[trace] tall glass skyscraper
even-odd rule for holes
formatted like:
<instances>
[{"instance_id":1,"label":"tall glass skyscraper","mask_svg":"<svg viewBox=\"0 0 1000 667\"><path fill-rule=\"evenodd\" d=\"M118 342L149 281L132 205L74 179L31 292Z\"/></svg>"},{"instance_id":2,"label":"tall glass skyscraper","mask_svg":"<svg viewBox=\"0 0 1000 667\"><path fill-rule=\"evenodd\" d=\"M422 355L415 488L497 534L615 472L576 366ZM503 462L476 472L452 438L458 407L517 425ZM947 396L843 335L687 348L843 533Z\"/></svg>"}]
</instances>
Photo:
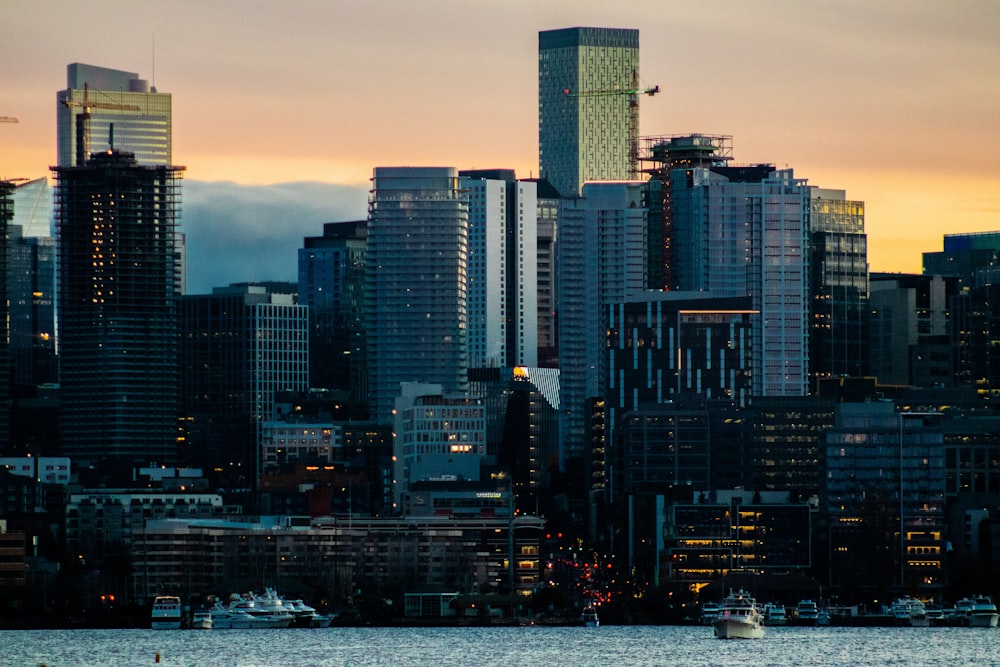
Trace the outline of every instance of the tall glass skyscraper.
<instances>
[{"instance_id":1,"label":"tall glass skyscraper","mask_svg":"<svg viewBox=\"0 0 1000 667\"><path fill-rule=\"evenodd\" d=\"M154 461L168 465L175 459L177 419L179 273L175 253L175 230L182 167L138 165L132 153L109 151L94 154L85 166L56 167L58 298L62 400L61 440L64 454L86 461L108 458L126 465Z\"/></svg>"},{"instance_id":2,"label":"tall glass skyscraper","mask_svg":"<svg viewBox=\"0 0 1000 667\"><path fill-rule=\"evenodd\" d=\"M440 383L445 393L465 393L468 387L467 304L468 199L459 182L458 170L450 167L376 167L369 207L366 277L366 318L367 322L370 413L372 420L390 424L395 400L402 382Z\"/></svg>"},{"instance_id":3,"label":"tall glass skyscraper","mask_svg":"<svg viewBox=\"0 0 1000 667\"><path fill-rule=\"evenodd\" d=\"M547 179L563 197L578 196L583 183L588 180L622 180L634 176L635 147L631 145L638 132L638 118L635 95L625 92L637 88L639 77L639 31L634 29L576 27L539 32L539 158L541 178Z\"/></svg>"},{"instance_id":4,"label":"tall glass skyscraper","mask_svg":"<svg viewBox=\"0 0 1000 667\"><path fill-rule=\"evenodd\" d=\"M136 73L77 63L67 65L67 89L56 93L58 166L79 166L89 157L89 153L107 149L113 136L114 148L133 153L137 162L143 165L167 166L172 164L172 101L170 93L159 93ZM79 116L89 112L89 118L84 121ZM87 131L80 133L85 125Z\"/></svg>"}]
</instances>

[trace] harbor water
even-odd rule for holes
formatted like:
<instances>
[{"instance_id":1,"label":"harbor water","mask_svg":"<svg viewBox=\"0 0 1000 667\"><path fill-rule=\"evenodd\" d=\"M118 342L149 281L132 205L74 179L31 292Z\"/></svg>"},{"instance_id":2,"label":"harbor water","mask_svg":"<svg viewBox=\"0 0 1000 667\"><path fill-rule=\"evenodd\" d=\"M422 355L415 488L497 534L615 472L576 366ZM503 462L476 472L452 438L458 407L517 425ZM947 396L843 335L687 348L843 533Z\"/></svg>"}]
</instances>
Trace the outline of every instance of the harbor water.
<instances>
[{"instance_id":1,"label":"harbor water","mask_svg":"<svg viewBox=\"0 0 1000 667\"><path fill-rule=\"evenodd\" d=\"M591 627L334 628L316 629L232 630L0 630L0 664L4 667L77 667L158 665L200 667L208 665L305 667L314 666L360 667L365 666L598 666L831 665L906 665L1000 665L1000 630L941 627L919 628L769 627L764 638L752 640L717 640L712 635L712 628L700 626L609 626Z\"/></svg>"}]
</instances>

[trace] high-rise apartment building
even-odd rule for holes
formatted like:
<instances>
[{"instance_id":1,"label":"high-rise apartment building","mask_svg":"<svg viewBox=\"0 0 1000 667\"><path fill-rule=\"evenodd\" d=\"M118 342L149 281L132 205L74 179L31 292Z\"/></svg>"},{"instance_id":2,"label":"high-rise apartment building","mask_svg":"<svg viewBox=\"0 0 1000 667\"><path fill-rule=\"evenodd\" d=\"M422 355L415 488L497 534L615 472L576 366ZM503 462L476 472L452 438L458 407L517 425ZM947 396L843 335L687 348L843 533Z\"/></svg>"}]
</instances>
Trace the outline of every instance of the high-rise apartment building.
<instances>
[{"instance_id":1,"label":"high-rise apartment building","mask_svg":"<svg viewBox=\"0 0 1000 667\"><path fill-rule=\"evenodd\" d=\"M566 201L560 215L560 240L558 246L559 275L557 293L559 308L560 410L561 467L573 459L590 462L593 436L589 429L593 399L603 396L607 381L606 354L609 304L623 302L631 295L643 291L645 283L645 239L646 212L644 201L646 186L643 182L594 182L584 185L582 198Z\"/></svg>"},{"instance_id":2,"label":"high-rise apartment building","mask_svg":"<svg viewBox=\"0 0 1000 667\"><path fill-rule=\"evenodd\" d=\"M621 180L636 177L638 125L639 40L639 30L589 27L575 27L539 32L539 161L541 178L547 179L563 197L579 196L583 182L590 180Z\"/></svg>"},{"instance_id":3,"label":"high-rise apartment building","mask_svg":"<svg viewBox=\"0 0 1000 667\"><path fill-rule=\"evenodd\" d=\"M137 162L143 165L168 166L172 164L172 102L170 93L159 93L136 73L77 63L67 65L67 89L56 93L58 166L79 166L88 159L90 152L104 150L111 147L133 153Z\"/></svg>"},{"instance_id":4,"label":"high-rise apartment building","mask_svg":"<svg viewBox=\"0 0 1000 667\"><path fill-rule=\"evenodd\" d=\"M810 330L810 360L811 390L815 391L818 382L825 378L848 376L860 377L868 375L869 277L867 255L867 238L864 227L864 202L847 200L843 190L811 188L811 227L810 264L812 268L812 314Z\"/></svg>"},{"instance_id":5,"label":"high-rise apartment building","mask_svg":"<svg viewBox=\"0 0 1000 667\"><path fill-rule=\"evenodd\" d=\"M537 182L516 180L513 170L460 171L462 189L467 190L469 201L467 294L468 314L468 348L470 368L503 368L511 366L537 366L538 350L537 324L538 318L537 261Z\"/></svg>"},{"instance_id":6,"label":"high-rise apartment building","mask_svg":"<svg viewBox=\"0 0 1000 667\"><path fill-rule=\"evenodd\" d=\"M309 308L310 387L345 391L353 401L367 401L366 337L364 323L364 303L367 220L324 223L322 236L304 238L304 247L298 250L299 302Z\"/></svg>"},{"instance_id":7,"label":"high-rise apartment building","mask_svg":"<svg viewBox=\"0 0 1000 667\"><path fill-rule=\"evenodd\" d=\"M402 382L441 383L444 393L463 393L468 389L467 309L468 198L461 188L457 169L449 167L375 167L369 206L366 276L366 326L368 338L369 398L371 419L380 423L390 423L395 400Z\"/></svg>"},{"instance_id":8,"label":"high-rise apartment building","mask_svg":"<svg viewBox=\"0 0 1000 667\"><path fill-rule=\"evenodd\" d=\"M262 425L275 419L275 403L278 392L307 390L309 377L308 308L294 302L292 294L276 293L260 285L241 285L214 289L212 295L188 295L181 299L181 410L187 427L182 451L185 463L216 471L219 480L236 488L255 488L261 467Z\"/></svg>"},{"instance_id":9,"label":"high-rise apartment building","mask_svg":"<svg viewBox=\"0 0 1000 667\"><path fill-rule=\"evenodd\" d=\"M720 166L691 168L683 178L672 178L670 184L673 265L671 271L677 289L709 292L714 296L750 296L755 313L752 347L756 364L753 373L753 396L800 396L808 393L810 269L809 265L810 215L810 188L790 170L776 170L772 165L762 164L747 166Z\"/></svg>"},{"instance_id":10,"label":"high-rise apartment building","mask_svg":"<svg viewBox=\"0 0 1000 667\"><path fill-rule=\"evenodd\" d=\"M110 150L94 154L84 166L56 167L57 247L60 378L62 390L62 418L61 441L64 454L85 462L106 458L122 463L155 461L168 464L175 459L177 418L177 302L180 282L175 254L175 231L182 167L139 165L132 153Z\"/></svg>"}]
</instances>

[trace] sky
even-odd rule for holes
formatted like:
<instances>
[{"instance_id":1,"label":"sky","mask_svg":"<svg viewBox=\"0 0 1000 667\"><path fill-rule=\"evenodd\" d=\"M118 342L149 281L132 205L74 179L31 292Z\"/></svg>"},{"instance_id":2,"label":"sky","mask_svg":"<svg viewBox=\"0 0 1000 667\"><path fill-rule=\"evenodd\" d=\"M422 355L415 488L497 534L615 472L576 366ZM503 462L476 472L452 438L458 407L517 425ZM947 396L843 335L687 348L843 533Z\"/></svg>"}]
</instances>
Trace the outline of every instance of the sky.
<instances>
[{"instance_id":1,"label":"sky","mask_svg":"<svg viewBox=\"0 0 1000 667\"><path fill-rule=\"evenodd\" d=\"M944 234L1000 230L1000 0L671 0L509 0L489 3L470 0L196 0L76 0L0 0L0 116L18 117L20 123L0 123L0 178L41 177L55 161L56 92L66 87L66 64L78 62L136 72L173 97L173 162L186 167L183 225L189 248L189 292L241 280L294 280L301 237L321 234L323 221L364 218L371 172L375 166L418 165L516 169L519 177L537 176L537 32L575 26L637 28L640 32L640 76L643 87L660 86L661 94L640 98L642 136L693 133L731 135L736 163L771 162L820 187L846 190L847 198L865 201L871 271L920 272L922 252L940 250Z\"/></svg>"}]
</instances>

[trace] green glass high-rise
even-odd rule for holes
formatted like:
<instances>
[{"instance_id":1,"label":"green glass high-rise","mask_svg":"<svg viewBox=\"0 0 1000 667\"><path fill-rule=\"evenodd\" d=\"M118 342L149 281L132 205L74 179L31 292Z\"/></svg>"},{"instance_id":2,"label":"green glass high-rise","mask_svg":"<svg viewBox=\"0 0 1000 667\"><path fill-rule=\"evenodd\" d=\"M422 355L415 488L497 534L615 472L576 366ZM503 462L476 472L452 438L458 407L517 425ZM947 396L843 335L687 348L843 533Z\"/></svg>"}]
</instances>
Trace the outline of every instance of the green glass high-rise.
<instances>
[{"instance_id":1,"label":"green glass high-rise","mask_svg":"<svg viewBox=\"0 0 1000 667\"><path fill-rule=\"evenodd\" d=\"M634 176L636 156L632 144L638 133L638 121L636 91L639 79L639 32L634 29L576 27L539 32L539 157L541 178L548 180L563 197L578 196L583 183L588 180L623 180Z\"/></svg>"}]
</instances>

